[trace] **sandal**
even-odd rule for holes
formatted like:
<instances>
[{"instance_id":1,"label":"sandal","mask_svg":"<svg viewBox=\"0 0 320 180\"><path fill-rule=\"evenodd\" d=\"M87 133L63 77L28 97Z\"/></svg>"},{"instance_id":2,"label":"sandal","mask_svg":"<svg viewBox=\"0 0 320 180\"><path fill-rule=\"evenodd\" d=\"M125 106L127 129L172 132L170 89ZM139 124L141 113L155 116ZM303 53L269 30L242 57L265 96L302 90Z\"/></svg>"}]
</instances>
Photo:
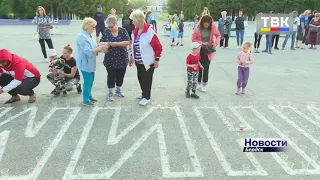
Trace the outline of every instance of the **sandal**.
<instances>
[{"instance_id":1,"label":"sandal","mask_svg":"<svg viewBox=\"0 0 320 180\"><path fill-rule=\"evenodd\" d=\"M10 98L9 100L5 101L4 105L5 104L9 104L12 103L19 101L20 101L20 97L19 99Z\"/></svg>"},{"instance_id":2,"label":"sandal","mask_svg":"<svg viewBox=\"0 0 320 180\"><path fill-rule=\"evenodd\" d=\"M34 103L36 100L36 95L35 94L31 96L30 95L28 102L29 103Z\"/></svg>"}]
</instances>

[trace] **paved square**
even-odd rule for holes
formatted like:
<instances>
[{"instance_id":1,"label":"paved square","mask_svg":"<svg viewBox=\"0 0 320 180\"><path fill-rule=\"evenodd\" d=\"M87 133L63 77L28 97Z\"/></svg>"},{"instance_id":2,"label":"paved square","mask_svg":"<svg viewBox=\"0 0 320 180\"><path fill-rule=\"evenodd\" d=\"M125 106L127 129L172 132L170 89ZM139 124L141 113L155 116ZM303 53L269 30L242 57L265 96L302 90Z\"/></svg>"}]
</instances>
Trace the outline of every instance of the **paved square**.
<instances>
[{"instance_id":1,"label":"paved square","mask_svg":"<svg viewBox=\"0 0 320 180\"><path fill-rule=\"evenodd\" d=\"M169 33L159 32L164 49L159 68L155 72L152 94L152 104L146 107L139 106L135 96L140 93L135 67L128 68L124 85L125 98L118 98L113 102L106 102L106 71L102 64L103 55L98 56L98 65L93 94L99 101L98 107L81 107L81 96L73 92L66 97L53 97L50 93L53 87L45 78L48 70L48 63L44 62L38 42L31 38L35 28L31 26L0 26L0 46L29 59L39 68L43 76L40 84L36 90L38 98L35 104L29 105L26 97L14 105L0 105L0 161L1 179L34 179L47 180L100 179L133 180L186 179L224 180L253 179L269 180L274 179L315 180L320 178L320 131L319 64L319 50L274 51L273 55L263 54L254 54L255 62L251 68L247 94L239 96L234 95L236 87L237 71L236 56L239 50L235 49L235 38L230 39L231 49L218 49L216 57L211 63L208 88L206 93L199 92L200 100L186 99L184 95L186 84L186 73L185 58L189 52L191 31L185 31L184 47L170 47ZM241 143L244 137L261 138L282 138L287 140L290 147L287 153L243 153ZM80 30L80 22L75 22L68 26L60 26L52 37L55 48L59 51L70 41L75 48L75 38ZM250 24L244 40L253 42L253 28ZM0 100L1 104L10 96L2 94ZM240 123L246 126L243 132L239 132ZM265 48L264 36L260 48Z\"/></svg>"}]
</instances>

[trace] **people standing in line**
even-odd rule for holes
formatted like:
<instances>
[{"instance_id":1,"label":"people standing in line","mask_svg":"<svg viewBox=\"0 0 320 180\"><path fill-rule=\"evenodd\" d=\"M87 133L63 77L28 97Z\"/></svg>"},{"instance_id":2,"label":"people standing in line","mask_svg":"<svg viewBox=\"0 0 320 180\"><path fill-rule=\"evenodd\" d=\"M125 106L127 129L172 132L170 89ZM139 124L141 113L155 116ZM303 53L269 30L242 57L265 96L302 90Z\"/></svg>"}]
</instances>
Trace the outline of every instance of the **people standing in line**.
<instances>
[{"instance_id":1,"label":"people standing in line","mask_svg":"<svg viewBox=\"0 0 320 180\"><path fill-rule=\"evenodd\" d=\"M50 17L48 16L47 15L45 10L42 6L38 6L37 9L37 14L34 18L32 22L36 24L37 24L37 31L39 34L39 42L45 61L49 62L46 52L46 48L45 43L46 42L49 49L54 49L53 43L51 37L50 29L52 21Z\"/></svg>"},{"instance_id":2,"label":"people standing in line","mask_svg":"<svg viewBox=\"0 0 320 180\"><path fill-rule=\"evenodd\" d=\"M197 42L201 44L202 44L202 46L200 50L201 64L204 68L203 71L201 68L199 71L198 84L198 88L201 88L202 91L205 92L208 81L209 75L209 71L210 63L213 58L215 54L215 48L219 45L221 37L221 36L218 29L215 25L213 21L213 18L209 15L204 15L200 20L199 25L196 26L192 35L192 42Z\"/></svg>"},{"instance_id":3,"label":"people standing in line","mask_svg":"<svg viewBox=\"0 0 320 180\"><path fill-rule=\"evenodd\" d=\"M129 66L131 66L135 63L137 70L137 74L142 93L136 98L140 100L139 105L146 105L150 102L151 96L151 91L153 78L154 70L159 67L159 61L161 56L162 50L162 46L160 41L154 29L149 24L145 23L145 16L142 11L136 10L131 13L130 18L133 19L133 22L136 28L133 30L132 37L131 50L131 54L129 62Z\"/></svg>"},{"instance_id":4,"label":"people standing in line","mask_svg":"<svg viewBox=\"0 0 320 180\"><path fill-rule=\"evenodd\" d=\"M305 42L306 38L305 40L306 24L306 19L308 15L308 11L307 10L303 13L304 14L300 16L300 23L297 30L297 41L296 48L305 49Z\"/></svg>"},{"instance_id":5,"label":"people standing in line","mask_svg":"<svg viewBox=\"0 0 320 180\"><path fill-rule=\"evenodd\" d=\"M82 23L82 29L80 32L77 36L76 45L77 43L76 54L76 62L78 68L81 72L83 77L84 82L83 85L83 105L94 105L94 103L98 101L92 97L92 88L94 80L96 68L96 58L99 52L103 51L104 50L102 46L97 47L97 43L92 40L92 36L91 35L96 27L97 23L93 18L85 18Z\"/></svg>"},{"instance_id":6,"label":"people standing in line","mask_svg":"<svg viewBox=\"0 0 320 180\"><path fill-rule=\"evenodd\" d=\"M260 53L259 50L261 40L262 36L262 34L258 34L256 31L254 34L254 43L255 53ZM261 11L259 14L263 14ZM255 22L256 24L256 21Z\"/></svg>"},{"instance_id":7,"label":"people standing in line","mask_svg":"<svg viewBox=\"0 0 320 180\"><path fill-rule=\"evenodd\" d=\"M182 10L179 16L180 21L183 20L184 20L184 15Z\"/></svg>"},{"instance_id":8,"label":"people standing in line","mask_svg":"<svg viewBox=\"0 0 320 180\"><path fill-rule=\"evenodd\" d=\"M56 75L57 74L64 77L65 79L65 87L63 87L64 90L65 88L67 92L72 91L73 87L76 86L76 89L79 94L80 92L81 94L82 90L80 83L80 76L79 71L76 65L76 61L73 56L73 54L72 56L73 50L70 44L69 44L63 48L62 55L60 58L64 60L63 66L63 70L60 70L56 71ZM56 86L56 82L54 78L55 75L53 73L49 73L47 76L47 78L52 84ZM51 93L53 94L57 94L58 95L56 87ZM54 49L53 52L52 54L56 54Z\"/></svg>"},{"instance_id":9,"label":"people standing in line","mask_svg":"<svg viewBox=\"0 0 320 180\"><path fill-rule=\"evenodd\" d=\"M291 50L295 50L294 46L296 38L298 26L300 24L300 20L298 16L298 12L296 11L294 11L292 12L294 20L293 26L293 30L292 33L286 34L285 38L282 45L282 50L284 50L286 45L289 38L291 37L291 47L290 45Z\"/></svg>"},{"instance_id":10,"label":"people standing in line","mask_svg":"<svg viewBox=\"0 0 320 180\"><path fill-rule=\"evenodd\" d=\"M275 34L274 36L273 34L272 41L272 48L273 46L275 50L279 50L278 45L280 35L279 34Z\"/></svg>"},{"instance_id":11,"label":"people standing in line","mask_svg":"<svg viewBox=\"0 0 320 180\"><path fill-rule=\"evenodd\" d=\"M243 15L243 11L241 8L238 12L238 15L235 20L236 30L237 46L238 49L241 48L242 43L243 43L245 27L244 23L246 19L245 18Z\"/></svg>"},{"instance_id":12,"label":"people standing in line","mask_svg":"<svg viewBox=\"0 0 320 180\"><path fill-rule=\"evenodd\" d=\"M122 28L123 27L118 27L117 23L117 19L114 17L109 17L106 21L107 28L103 34L102 39L101 37L101 42L106 42L108 46L108 50L105 54L103 63L106 69L108 74L107 79L107 85L109 90L107 96L109 101L114 101L114 94L113 90L116 86L115 95L119 97L124 97L124 94L121 88L123 84L127 66L129 59L128 50L127 48L130 44L130 39L126 29Z\"/></svg>"},{"instance_id":13,"label":"people standing in line","mask_svg":"<svg viewBox=\"0 0 320 180\"><path fill-rule=\"evenodd\" d=\"M148 11L146 14L146 20L145 18L146 23L151 24L152 24L151 15L151 11Z\"/></svg>"},{"instance_id":14,"label":"people standing in line","mask_svg":"<svg viewBox=\"0 0 320 180\"><path fill-rule=\"evenodd\" d=\"M34 103L36 100L36 95L33 90L33 89L39 85L40 81L41 75L38 69L30 62L24 58L12 53L6 49L1 49L0 52L0 94L4 93L8 93L12 96L9 100L5 101L5 104L8 104L20 101L20 95L29 96L28 103Z\"/></svg>"},{"instance_id":15,"label":"people standing in line","mask_svg":"<svg viewBox=\"0 0 320 180\"><path fill-rule=\"evenodd\" d=\"M273 34L271 33L267 34L266 35L266 49L261 52L266 52L270 54L272 54L272 40ZM273 11L269 11L269 14L273 14Z\"/></svg>"},{"instance_id":16,"label":"people standing in line","mask_svg":"<svg viewBox=\"0 0 320 180\"><path fill-rule=\"evenodd\" d=\"M93 19L97 22L96 31L96 43L99 43L100 39L99 40L100 33L102 34L105 30L105 14L102 12L103 10L101 5L98 5L97 8L97 12L93 14Z\"/></svg>"},{"instance_id":17,"label":"people standing in line","mask_svg":"<svg viewBox=\"0 0 320 180\"><path fill-rule=\"evenodd\" d=\"M193 97L191 98L199 99L199 96L196 94L197 84L199 73L199 66L202 70L203 68L203 67L200 62L200 54L201 44L197 42L193 42L191 45L192 52L188 55L186 59L187 73L187 86L186 91L185 93L187 98ZM190 91L192 91L192 92L190 95Z\"/></svg>"},{"instance_id":18,"label":"people standing in line","mask_svg":"<svg viewBox=\"0 0 320 180\"><path fill-rule=\"evenodd\" d=\"M320 45L320 13L316 13L314 17L309 24L309 34L307 39L307 43L311 45L309 49L316 49L316 46L319 45Z\"/></svg>"},{"instance_id":19,"label":"people standing in line","mask_svg":"<svg viewBox=\"0 0 320 180\"><path fill-rule=\"evenodd\" d=\"M244 42L242 46L242 50L238 53L237 58L238 69L238 73L237 88L236 95L243 94L245 94L245 90L248 82L250 70L250 65L253 64L254 60L254 59L251 53L251 48L252 44L249 42Z\"/></svg>"},{"instance_id":20,"label":"people standing in line","mask_svg":"<svg viewBox=\"0 0 320 180\"><path fill-rule=\"evenodd\" d=\"M179 28L175 20L175 16L174 16L171 21L170 26L170 37L172 41L171 46L175 46L175 41L177 38L178 34L178 30Z\"/></svg>"},{"instance_id":21,"label":"people standing in line","mask_svg":"<svg viewBox=\"0 0 320 180\"><path fill-rule=\"evenodd\" d=\"M183 19L180 19L180 22L178 26L178 31L179 31L178 33L178 37L177 41L178 41L176 45L178 46L179 44L180 43L180 46L183 46L183 42L184 30L184 23ZM180 38L180 42L179 41Z\"/></svg>"},{"instance_id":22,"label":"people standing in line","mask_svg":"<svg viewBox=\"0 0 320 180\"><path fill-rule=\"evenodd\" d=\"M221 35L220 46L221 47L228 48L228 43L230 35L232 22L231 18L227 16L227 12L226 11L222 11L221 13L222 17L219 19L218 26L219 31Z\"/></svg>"},{"instance_id":23,"label":"people standing in line","mask_svg":"<svg viewBox=\"0 0 320 180\"><path fill-rule=\"evenodd\" d=\"M118 20L118 16L116 14L116 9L112 8L110 11L111 15L110 13L108 16L109 17L113 16L114 17Z\"/></svg>"},{"instance_id":24,"label":"people standing in line","mask_svg":"<svg viewBox=\"0 0 320 180\"><path fill-rule=\"evenodd\" d=\"M256 31L254 34L254 43L255 53L260 53L259 50L261 40L262 36L262 35L257 33Z\"/></svg>"},{"instance_id":25,"label":"people standing in line","mask_svg":"<svg viewBox=\"0 0 320 180\"><path fill-rule=\"evenodd\" d=\"M208 7L204 7L204 9L201 15L202 16L204 16L209 15L210 17L210 13Z\"/></svg>"},{"instance_id":26,"label":"people standing in line","mask_svg":"<svg viewBox=\"0 0 320 180\"><path fill-rule=\"evenodd\" d=\"M157 15L155 11L153 10L155 9L152 9L151 14L151 23L156 31L157 31Z\"/></svg>"},{"instance_id":27,"label":"people standing in line","mask_svg":"<svg viewBox=\"0 0 320 180\"><path fill-rule=\"evenodd\" d=\"M122 27L126 29L128 33L130 39L131 41L131 36L132 32L135 27L133 23L132 19L130 19L130 16L133 11L132 9L129 9L127 14L122 18Z\"/></svg>"}]
</instances>

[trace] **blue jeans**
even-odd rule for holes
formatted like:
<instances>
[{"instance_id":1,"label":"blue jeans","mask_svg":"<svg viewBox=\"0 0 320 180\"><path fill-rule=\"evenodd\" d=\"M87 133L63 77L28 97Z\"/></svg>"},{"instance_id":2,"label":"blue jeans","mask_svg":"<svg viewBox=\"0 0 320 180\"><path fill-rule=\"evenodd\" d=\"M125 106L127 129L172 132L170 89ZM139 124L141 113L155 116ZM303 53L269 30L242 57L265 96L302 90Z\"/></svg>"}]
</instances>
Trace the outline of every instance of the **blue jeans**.
<instances>
[{"instance_id":1,"label":"blue jeans","mask_svg":"<svg viewBox=\"0 0 320 180\"><path fill-rule=\"evenodd\" d=\"M244 30L236 30L237 45L237 46L241 46L243 42L244 34Z\"/></svg>"},{"instance_id":2,"label":"blue jeans","mask_svg":"<svg viewBox=\"0 0 320 180\"><path fill-rule=\"evenodd\" d=\"M90 72L82 71L81 69L81 71L83 78L84 81L83 86L83 101L84 103L91 102L92 97L92 93L91 93L94 80L95 73L94 72Z\"/></svg>"},{"instance_id":3,"label":"blue jeans","mask_svg":"<svg viewBox=\"0 0 320 180\"><path fill-rule=\"evenodd\" d=\"M267 36L266 34L266 47L265 51L271 52L272 46L272 39L273 35L268 34Z\"/></svg>"},{"instance_id":4,"label":"blue jeans","mask_svg":"<svg viewBox=\"0 0 320 180\"><path fill-rule=\"evenodd\" d=\"M291 35L291 50L292 48L293 50L296 37L296 33L298 32L294 31L290 34L287 34L285 37L285 39L282 45L282 48L285 48L286 45L288 40L290 37Z\"/></svg>"}]
</instances>

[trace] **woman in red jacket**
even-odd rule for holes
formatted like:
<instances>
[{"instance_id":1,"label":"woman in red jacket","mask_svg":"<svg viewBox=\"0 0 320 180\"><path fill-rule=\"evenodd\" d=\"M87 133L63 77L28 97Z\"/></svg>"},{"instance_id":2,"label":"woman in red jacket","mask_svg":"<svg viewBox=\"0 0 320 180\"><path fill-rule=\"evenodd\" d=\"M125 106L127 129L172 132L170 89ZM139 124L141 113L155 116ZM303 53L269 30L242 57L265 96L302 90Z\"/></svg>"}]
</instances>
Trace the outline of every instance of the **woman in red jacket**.
<instances>
[{"instance_id":1,"label":"woman in red jacket","mask_svg":"<svg viewBox=\"0 0 320 180\"><path fill-rule=\"evenodd\" d=\"M150 102L152 82L153 80L154 69L158 68L159 64L159 60L161 56L162 50L162 46L160 41L153 27L145 22L145 16L143 12L139 10L136 10L131 13L130 17L133 21L133 24L137 27L133 30L132 35L131 54L129 62L129 66L132 66L133 63L135 63L137 68L137 74L140 85L142 92L137 98L140 99L139 105L146 105Z\"/></svg>"},{"instance_id":2,"label":"woman in red jacket","mask_svg":"<svg viewBox=\"0 0 320 180\"><path fill-rule=\"evenodd\" d=\"M12 97L4 103L6 104L11 103L21 100L20 99L19 95L29 96L29 103L32 103L36 101L36 96L33 90L40 83L40 79L41 75L37 68L34 65L24 58L14 54L9 51L5 49L0 49L0 75L1 73L0 80L0 94L5 93L9 93Z\"/></svg>"}]
</instances>

